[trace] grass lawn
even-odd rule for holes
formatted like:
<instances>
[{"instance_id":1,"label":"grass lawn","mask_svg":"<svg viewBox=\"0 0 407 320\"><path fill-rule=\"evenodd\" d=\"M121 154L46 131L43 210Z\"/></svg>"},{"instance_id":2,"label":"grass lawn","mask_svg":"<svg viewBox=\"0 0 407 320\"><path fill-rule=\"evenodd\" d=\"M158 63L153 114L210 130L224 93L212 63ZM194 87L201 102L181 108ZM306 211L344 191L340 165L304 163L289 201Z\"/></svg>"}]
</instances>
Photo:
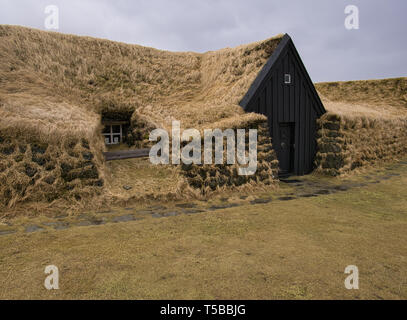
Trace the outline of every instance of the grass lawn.
<instances>
[{"instance_id":1,"label":"grass lawn","mask_svg":"<svg viewBox=\"0 0 407 320\"><path fill-rule=\"evenodd\" d=\"M301 198L289 201L273 201L267 204L249 205L209 212L158 219L150 218L144 220L98 226L78 227L60 231L49 230L30 234L18 233L0 237L0 299L257 299L407 299L407 171L405 165L398 176L360 188L312 198ZM45 267L51 264L58 266L60 273L60 290L48 291L44 288ZM344 269L349 265L358 265L360 290L346 290Z\"/></svg>"}]
</instances>

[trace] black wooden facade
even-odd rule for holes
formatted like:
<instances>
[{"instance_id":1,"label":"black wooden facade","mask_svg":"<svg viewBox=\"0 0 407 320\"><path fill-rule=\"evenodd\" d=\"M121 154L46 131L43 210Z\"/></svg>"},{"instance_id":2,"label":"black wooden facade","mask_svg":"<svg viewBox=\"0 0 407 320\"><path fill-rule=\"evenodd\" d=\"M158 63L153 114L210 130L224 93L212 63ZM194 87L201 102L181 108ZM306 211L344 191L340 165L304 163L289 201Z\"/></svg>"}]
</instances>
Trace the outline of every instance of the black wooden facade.
<instances>
[{"instance_id":1,"label":"black wooden facade","mask_svg":"<svg viewBox=\"0 0 407 320\"><path fill-rule=\"evenodd\" d=\"M254 112L267 115L274 147L280 163L280 174L290 174L303 175L312 171L317 147L316 140L316 120L326 112L322 103L291 38L286 34L252 85L240 104L248 112Z\"/></svg>"}]
</instances>

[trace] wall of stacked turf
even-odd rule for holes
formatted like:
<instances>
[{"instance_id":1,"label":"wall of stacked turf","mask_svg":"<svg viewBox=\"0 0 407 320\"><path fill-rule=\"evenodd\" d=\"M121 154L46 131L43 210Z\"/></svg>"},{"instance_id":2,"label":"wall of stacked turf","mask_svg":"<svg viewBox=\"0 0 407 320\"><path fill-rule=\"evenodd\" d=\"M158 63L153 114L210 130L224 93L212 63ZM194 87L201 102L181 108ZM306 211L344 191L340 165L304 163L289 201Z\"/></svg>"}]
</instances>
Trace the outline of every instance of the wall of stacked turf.
<instances>
[{"instance_id":1,"label":"wall of stacked turf","mask_svg":"<svg viewBox=\"0 0 407 320\"><path fill-rule=\"evenodd\" d=\"M255 174L246 176L238 174L238 168L245 167L237 163L233 165L226 164L226 152L224 152L224 164L202 165L190 164L192 165L181 165L181 173L186 179L190 187L202 194L208 194L216 190L221 190L227 188L236 188L243 187L247 188L254 187L267 186L276 182L278 178L278 161L272 145L272 140L269 133L268 121L262 116L258 116L258 118L236 124L230 128L234 130L236 135L237 129L246 129L245 149L247 154L249 147L249 129L256 129L258 134L257 149L257 169ZM225 138L224 145L224 151L227 147ZM215 149L214 144L212 152L214 155ZM202 145L204 144L204 140L202 140Z\"/></svg>"},{"instance_id":2,"label":"wall of stacked turf","mask_svg":"<svg viewBox=\"0 0 407 320\"><path fill-rule=\"evenodd\" d=\"M101 153L96 148L100 148L100 144L92 146L86 138L78 139L74 138L63 141L57 144L25 137L11 137L4 132L0 132L0 197L1 205L9 207L21 202L51 202L57 200L67 200L74 203L90 196L101 194L101 190L104 185L103 173L100 169L102 165Z\"/></svg>"},{"instance_id":3,"label":"wall of stacked turf","mask_svg":"<svg viewBox=\"0 0 407 320\"><path fill-rule=\"evenodd\" d=\"M328 111L318 122L318 152L316 156L316 163L317 171L329 175L336 176L347 173L385 161L393 161L407 156L407 78L402 78L392 79L326 83L317 84L316 86Z\"/></svg>"},{"instance_id":4,"label":"wall of stacked turf","mask_svg":"<svg viewBox=\"0 0 407 320\"><path fill-rule=\"evenodd\" d=\"M318 152L316 158L316 164L319 171L325 174L335 176L349 172L359 168L369 166L381 161L396 160L407 155L407 119L393 120L379 120L364 118L357 118L349 119L333 114L328 114L319 120L318 143Z\"/></svg>"}]
</instances>

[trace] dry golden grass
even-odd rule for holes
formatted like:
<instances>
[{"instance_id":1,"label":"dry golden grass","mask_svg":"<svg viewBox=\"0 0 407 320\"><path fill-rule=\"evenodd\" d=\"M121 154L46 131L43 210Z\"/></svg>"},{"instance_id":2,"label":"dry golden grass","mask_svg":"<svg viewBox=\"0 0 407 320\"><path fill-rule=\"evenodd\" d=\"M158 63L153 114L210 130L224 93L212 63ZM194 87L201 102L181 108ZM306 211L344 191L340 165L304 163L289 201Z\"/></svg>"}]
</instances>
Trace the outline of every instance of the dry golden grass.
<instances>
[{"instance_id":1,"label":"dry golden grass","mask_svg":"<svg viewBox=\"0 0 407 320\"><path fill-rule=\"evenodd\" d=\"M30 96L22 94L16 95L7 96L0 110L0 127L3 133L8 136L18 137L25 136L29 137L32 136L49 143L61 143L61 139L72 137L82 137L88 139L93 139L96 137L92 134L101 130L100 118L97 114L90 111L65 102L57 101L52 97L48 97Z\"/></svg>"},{"instance_id":2,"label":"dry golden grass","mask_svg":"<svg viewBox=\"0 0 407 320\"><path fill-rule=\"evenodd\" d=\"M404 157L407 153L407 118L376 118L365 116L338 116L337 114L329 113L323 116L318 122L320 127L318 131L318 151L316 157L317 171L331 175L344 175L382 162L398 160Z\"/></svg>"},{"instance_id":3,"label":"dry golden grass","mask_svg":"<svg viewBox=\"0 0 407 320\"><path fill-rule=\"evenodd\" d=\"M43 142L49 145L57 165L76 162L67 155L75 152L66 148L73 140L86 139L95 158L94 162L102 179L108 174L104 165L101 152L105 149L100 133L101 129L101 112L129 113L147 123L147 128L160 127L169 129L172 120L180 120L182 128L214 128L241 127L265 118L256 114L246 114L238 104L265 63L281 40L282 35L252 44L205 53L171 52L105 40L41 31L17 26L0 26L0 140L9 139L16 146L23 143ZM406 116L406 78L384 80L317 84L318 89L328 110L354 121L391 119L400 128ZM31 197L26 191L42 189L52 193L52 187L40 184L47 173L41 170L34 188L27 179L22 191L17 190L11 191L3 186L15 185L21 174L24 170L16 161L15 154L7 157L0 155L0 195L12 200L6 202L10 206ZM84 190L81 183L73 183L74 191L68 198L95 194L95 189ZM112 186L107 180L104 190L106 198L111 198L112 192L106 185ZM25 165L32 165L30 151L24 157ZM389 130L386 122L383 130ZM167 192L173 193L172 186ZM66 192L58 189L58 194ZM41 197L32 197L39 201Z\"/></svg>"},{"instance_id":4,"label":"dry golden grass","mask_svg":"<svg viewBox=\"0 0 407 320\"><path fill-rule=\"evenodd\" d=\"M168 199L175 198L179 191L180 186L183 184L184 180L179 174L177 167L169 165L165 166L152 166L148 159L129 159L125 160L108 162L106 165L106 181L108 191L112 197L118 200L130 200L139 202L144 200L148 200L164 198ZM124 186L132 187L130 190L124 190Z\"/></svg>"},{"instance_id":5,"label":"dry golden grass","mask_svg":"<svg viewBox=\"0 0 407 320\"><path fill-rule=\"evenodd\" d=\"M316 159L318 171L334 175L350 173L381 162L399 159L407 153L407 78L341 82L319 83L316 87L328 112L319 121L322 128L318 133L318 151Z\"/></svg>"},{"instance_id":6,"label":"dry golden grass","mask_svg":"<svg viewBox=\"0 0 407 320\"><path fill-rule=\"evenodd\" d=\"M404 168L401 176L378 184L326 196L288 201L274 201L268 204L252 206L248 205L190 216L186 215L161 219L147 218L141 221L89 227L78 227L60 231L49 230L32 234L17 234L0 237L0 259L2 263L0 270L0 299L403 299L407 298L406 264L407 222L405 213L407 194L406 188L407 176ZM44 268L51 264L58 266L60 273L60 290L47 291L44 287ZM360 290L346 290L344 268L349 265L357 265L360 273ZM366 182L361 176L357 181ZM129 214L124 210L119 214ZM318 183L321 178L315 177Z\"/></svg>"},{"instance_id":7,"label":"dry golden grass","mask_svg":"<svg viewBox=\"0 0 407 320\"><path fill-rule=\"evenodd\" d=\"M394 119L407 117L407 78L396 78L392 79L339 82L317 83L316 87L327 111L337 114L346 118L359 118L363 117L373 119Z\"/></svg>"},{"instance_id":8,"label":"dry golden grass","mask_svg":"<svg viewBox=\"0 0 407 320\"><path fill-rule=\"evenodd\" d=\"M75 153L65 145L76 145L78 140L84 138L89 142L100 177L104 178L106 169L102 163L102 152L105 148L102 141L100 120L102 112L129 113L147 123L147 127L162 127L168 129L174 119L181 121L183 128L217 127L216 122L237 124L258 119L259 115L246 115L238 104L261 68L281 40L280 36L248 45L201 54L188 52L184 53L164 51L105 40L46 32L17 26L0 26L0 141L11 141L18 146L21 139L29 144L35 140L46 143L54 153L57 165L71 164L77 160L64 156ZM5 195L6 200L0 202L12 206L26 198L28 192L34 191L28 179L21 190L10 190L6 185L15 185L17 177L13 172L17 169L23 172L24 168L19 169L12 155L0 156L0 172L6 170L0 177L2 184L0 193ZM82 187L83 195L92 194L93 190L85 191L80 183L76 183L70 199L80 197ZM105 185L105 196L109 198L118 192L106 187L111 185L107 179ZM23 157L25 165L31 165L31 153L16 156ZM66 193L63 189L45 186L49 193L54 188L55 194ZM41 167L37 167L36 181L45 175ZM170 187L167 192L173 193Z\"/></svg>"},{"instance_id":9,"label":"dry golden grass","mask_svg":"<svg viewBox=\"0 0 407 320\"><path fill-rule=\"evenodd\" d=\"M42 120L45 127L53 117L59 118L64 117L66 126L70 126L72 130L71 135L79 135L76 129L77 119L64 114L67 104L72 111L79 110L81 121L89 123L88 131L96 134L95 128L98 120L93 113L109 110L117 112L137 109L140 114L144 114L158 127L167 127L173 118L181 121L187 126L198 127L243 113L238 104L261 68L281 40L281 35L271 39L248 45L203 54L170 52L110 41L41 31L20 27L0 26L0 72L2 84L0 90L0 100L4 105L19 104L26 110L33 108L34 103L38 118ZM19 124L17 108L14 117L5 114L6 121L17 127L21 125L24 129L29 123ZM54 105L54 111L49 114L48 100L57 100L66 107ZM44 112L38 110L44 104ZM48 113L43 120L43 113Z\"/></svg>"}]
</instances>

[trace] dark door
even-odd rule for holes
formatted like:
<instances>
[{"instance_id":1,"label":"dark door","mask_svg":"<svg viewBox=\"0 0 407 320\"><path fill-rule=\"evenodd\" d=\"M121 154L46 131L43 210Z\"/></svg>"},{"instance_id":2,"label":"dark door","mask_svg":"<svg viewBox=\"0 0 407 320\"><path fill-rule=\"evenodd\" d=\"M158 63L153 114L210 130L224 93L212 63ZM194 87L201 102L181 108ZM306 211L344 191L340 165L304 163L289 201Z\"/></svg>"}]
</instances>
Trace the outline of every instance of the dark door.
<instances>
[{"instance_id":1,"label":"dark door","mask_svg":"<svg viewBox=\"0 0 407 320\"><path fill-rule=\"evenodd\" d=\"M280 174L288 174L292 172L294 168L293 169L294 161L294 152L295 144L294 137L295 127L294 123L282 123L279 125L280 137L279 155L280 169Z\"/></svg>"}]
</instances>

